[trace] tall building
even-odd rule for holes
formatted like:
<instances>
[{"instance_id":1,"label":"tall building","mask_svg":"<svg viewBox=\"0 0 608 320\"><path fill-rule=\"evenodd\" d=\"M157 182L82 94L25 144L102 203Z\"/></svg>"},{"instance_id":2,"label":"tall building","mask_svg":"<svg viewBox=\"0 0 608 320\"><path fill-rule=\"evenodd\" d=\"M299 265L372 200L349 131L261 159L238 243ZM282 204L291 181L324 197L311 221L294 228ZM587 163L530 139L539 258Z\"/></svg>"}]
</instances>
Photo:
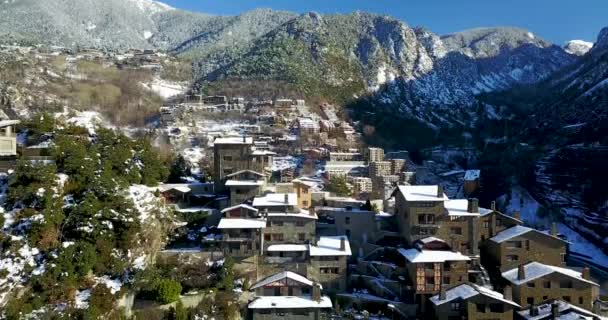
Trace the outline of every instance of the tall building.
<instances>
[{"instance_id":1,"label":"tall building","mask_svg":"<svg viewBox=\"0 0 608 320\"><path fill-rule=\"evenodd\" d=\"M371 147L366 149L366 160L369 162L373 162L384 161L384 149L380 148L375 148Z\"/></svg>"},{"instance_id":2,"label":"tall building","mask_svg":"<svg viewBox=\"0 0 608 320\"><path fill-rule=\"evenodd\" d=\"M272 164L272 159L275 153L265 150L256 150L253 148L254 142L252 137L240 136L242 137L228 137L216 138L214 141L214 178L215 186L217 191L222 191L226 189L225 184L227 176L234 173L249 170L263 174L266 168Z\"/></svg>"},{"instance_id":3,"label":"tall building","mask_svg":"<svg viewBox=\"0 0 608 320\"><path fill-rule=\"evenodd\" d=\"M369 165L369 175L372 179L377 177L391 175L391 166L392 166L391 162L387 161L377 161L375 162L370 162Z\"/></svg>"}]
</instances>

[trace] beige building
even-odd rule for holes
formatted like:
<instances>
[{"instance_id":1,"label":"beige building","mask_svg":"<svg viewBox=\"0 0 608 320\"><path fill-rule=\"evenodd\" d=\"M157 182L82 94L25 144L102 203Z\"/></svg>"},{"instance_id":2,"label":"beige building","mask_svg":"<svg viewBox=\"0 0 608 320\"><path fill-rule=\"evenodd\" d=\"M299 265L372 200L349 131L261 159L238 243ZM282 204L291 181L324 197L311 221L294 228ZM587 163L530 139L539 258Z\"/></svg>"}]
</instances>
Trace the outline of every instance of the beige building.
<instances>
[{"instance_id":1,"label":"beige building","mask_svg":"<svg viewBox=\"0 0 608 320\"><path fill-rule=\"evenodd\" d=\"M370 162L369 165L369 176L373 179L382 176L386 176L391 175L392 169L391 171L392 165L390 161L378 161L376 162Z\"/></svg>"},{"instance_id":2,"label":"beige building","mask_svg":"<svg viewBox=\"0 0 608 320\"><path fill-rule=\"evenodd\" d=\"M489 319L512 320L514 315L514 310L519 309L519 305L511 300L511 297L481 286L470 283L466 283L447 289L442 289L439 294L429 298L434 308L434 315L436 319L441 320L464 319L474 320L479 319Z\"/></svg>"},{"instance_id":3,"label":"beige building","mask_svg":"<svg viewBox=\"0 0 608 320\"><path fill-rule=\"evenodd\" d=\"M354 193L358 194L365 193L371 193L373 188L372 179L367 177L352 177L350 182L353 186L353 189Z\"/></svg>"},{"instance_id":4,"label":"beige building","mask_svg":"<svg viewBox=\"0 0 608 320\"><path fill-rule=\"evenodd\" d=\"M294 179L292 181L294 192L297 196L297 206L302 209L309 209L312 205L312 194L316 185L315 183L301 179Z\"/></svg>"},{"instance_id":5,"label":"beige building","mask_svg":"<svg viewBox=\"0 0 608 320\"><path fill-rule=\"evenodd\" d=\"M17 155L17 148L16 135L13 128L21 122L18 120L2 120L0 123L0 140L0 157L13 157Z\"/></svg>"},{"instance_id":6,"label":"beige building","mask_svg":"<svg viewBox=\"0 0 608 320\"><path fill-rule=\"evenodd\" d=\"M532 262L507 271L501 274L513 287L513 301L523 306L536 305L544 302L550 299L559 299L581 308L588 310L592 310L599 293L599 288L598 284L590 280L589 269L585 268L582 273L571 269L548 265L537 262Z\"/></svg>"},{"instance_id":7,"label":"beige building","mask_svg":"<svg viewBox=\"0 0 608 320\"><path fill-rule=\"evenodd\" d=\"M407 163L405 159L392 159L390 160L391 164L391 174L399 176L401 173L406 171L407 169Z\"/></svg>"},{"instance_id":8,"label":"beige building","mask_svg":"<svg viewBox=\"0 0 608 320\"><path fill-rule=\"evenodd\" d=\"M384 150L381 148L375 148L371 147L366 149L365 154L365 160L369 162L375 162L384 161Z\"/></svg>"},{"instance_id":9,"label":"beige building","mask_svg":"<svg viewBox=\"0 0 608 320\"><path fill-rule=\"evenodd\" d=\"M495 236L489 239L486 243L485 253L488 257L490 264L494 266L502 272L518 267L521 264L537 261L550 265L566 267L566 250L567 242L559 238L555 235L548 234L525 226L517 225L500 232Z\"/></svg>"}]
</instances>

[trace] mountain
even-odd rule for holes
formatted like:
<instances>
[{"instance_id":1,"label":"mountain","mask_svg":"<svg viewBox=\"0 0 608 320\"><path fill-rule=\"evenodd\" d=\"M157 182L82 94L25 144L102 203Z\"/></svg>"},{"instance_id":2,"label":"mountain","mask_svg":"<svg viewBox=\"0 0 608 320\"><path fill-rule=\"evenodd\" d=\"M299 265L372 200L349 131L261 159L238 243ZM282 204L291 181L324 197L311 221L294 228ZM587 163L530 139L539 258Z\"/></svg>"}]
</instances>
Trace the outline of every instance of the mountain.
<instances>
[{"instance_id":1,"label":"mountain","mask_svg":"<svg viewBox=\"0 0 608 320\"><path fill-rule=\"evenodd\" d=\"M581 40L570 40L572 41L568 41L564 46L564 49L567 53L575 55L582 56L586 54L593 46L593 43Z\"/></svg>"}]
</instances>

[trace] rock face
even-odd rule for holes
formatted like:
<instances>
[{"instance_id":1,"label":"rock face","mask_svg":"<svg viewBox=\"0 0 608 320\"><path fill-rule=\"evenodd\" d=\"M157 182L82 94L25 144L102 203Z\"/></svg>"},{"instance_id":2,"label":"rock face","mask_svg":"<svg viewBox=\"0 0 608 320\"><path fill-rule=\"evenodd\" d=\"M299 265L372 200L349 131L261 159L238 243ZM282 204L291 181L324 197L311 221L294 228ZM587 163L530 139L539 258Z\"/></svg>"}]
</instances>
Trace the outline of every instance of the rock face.
<instances>
[{"instance_id":1,"label":"rock face","mask_svg":"<svg viewBox=\"0 0 608 320\"><path fill-rule=\"evenodd\" d=\"M593 43L581 40L572 40L567 42L564 46L564 50L568 53L573 55L582 56L586 54L592 48L594 44Z\"/></svg>"}]
</instances>

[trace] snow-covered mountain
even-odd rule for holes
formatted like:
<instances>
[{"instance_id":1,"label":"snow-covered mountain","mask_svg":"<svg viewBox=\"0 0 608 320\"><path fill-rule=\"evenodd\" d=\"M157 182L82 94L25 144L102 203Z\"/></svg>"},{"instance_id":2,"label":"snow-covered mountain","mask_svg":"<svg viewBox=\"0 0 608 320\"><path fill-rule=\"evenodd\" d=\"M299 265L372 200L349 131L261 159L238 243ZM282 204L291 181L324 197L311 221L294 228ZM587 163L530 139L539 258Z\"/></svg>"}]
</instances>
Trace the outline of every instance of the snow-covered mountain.
<instances>
[{"instance_id":1,"label":"snow-covered mountain","mask_svg":"<svg viewBox=\"0 0 608 320\"><path fill-rule=\"evenodd\" d=\"M564 46L564 50L569 53L574 55L581 56L585 55L592 48L594 44L591 42L586 41L582 40L572 40L567 42Z\"/></svg>"}]
</instances>

